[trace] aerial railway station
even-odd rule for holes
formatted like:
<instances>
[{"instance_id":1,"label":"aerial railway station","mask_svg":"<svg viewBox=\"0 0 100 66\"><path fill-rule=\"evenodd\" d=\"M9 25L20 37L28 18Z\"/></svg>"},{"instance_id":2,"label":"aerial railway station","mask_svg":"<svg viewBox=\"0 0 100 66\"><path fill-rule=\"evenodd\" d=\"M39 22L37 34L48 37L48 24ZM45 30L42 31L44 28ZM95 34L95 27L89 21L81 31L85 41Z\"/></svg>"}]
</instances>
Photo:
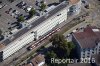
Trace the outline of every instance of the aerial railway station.
<instances>
[{"instance_id":1,"label":"aerial railway station","mask_svg":"<svg viewBox=\"0 0 100 66\"><path fill-rule=\"evenodd\" d=\"M26 28L23 29L17 33L12 36L14 38L10 38L3 41L0 45L1 46L0 49L0 61L3 61L4 60L19 50L29 43L33 41L35 40L33 39L37 39L38 40L40 36L42 36L54 28L58 25L62 23L67 21L68 15L72 15L75 14L75 15L79 14L79 13L81 9L81 0L70 0L66 2L66 1L63 2L58 5L52 10L48 12L43 16L42 16L38 19L36 21L32 22L30 29L26 27Z\"/></svg>"}]
</instances>

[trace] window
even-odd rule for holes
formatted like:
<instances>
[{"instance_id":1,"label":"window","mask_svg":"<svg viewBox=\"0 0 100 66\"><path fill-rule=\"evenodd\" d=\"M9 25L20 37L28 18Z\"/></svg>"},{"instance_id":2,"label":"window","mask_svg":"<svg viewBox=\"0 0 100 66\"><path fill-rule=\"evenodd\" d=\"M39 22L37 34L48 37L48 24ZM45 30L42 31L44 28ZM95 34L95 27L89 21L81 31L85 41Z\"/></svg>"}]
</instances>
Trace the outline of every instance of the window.
<instances>
[{"instance_id":1,"label":"window","mask_svg":"<svg viewBox=\"0 0 100 66\"><path fill-rule=\"evenodd\" d=\"M58 16L62 15L60 14L56 15Z\"/></svg>"},{"instance_id":2,"label":"window","mask_svg":"<svg viewBox=\"0 0 100 66\"><path fill-rule=\"evenodd\" d=\"M84 56L86 55L84 54L83 54Z\"/></svg>"},{"instance_id":3,"label":"window","mask_svg":"<svg viewBox=\"0 0 100 66\"><path fill-rule=\"evenodd\" d=\"M85 53L85 49L81 50Z\"/></svg>"},{"instance_id":4,"label":"window","mask_svg":"<svg viewBox=\"0 0 100 66\"><path fill-rule=\"evenodd\" d=\"M83 58L85 58L84 56Z\"/></svg>"},{"instance_id":5,"label":"window","mask_svg":"<svg viewBox=\"0 0 100 66\"><path fill-rule=\"evenodd\" d=\"M99 53L100 55L100 50Z\"/></svg>"},{"instance_id":6,"label":"window","mask_svg":"<svg viewBox=\"0 0 100 66\"><path fill-rule=\"evenodd\" d=\"M89 51L90 51L90 48L86 49Z\"/></svg>"},{"instance_id":7,"label":"window","mask_svg":"<svg viewBox=\"0 0 100 66\"><path fill-rule=\"evenodd\" d=\"M89 57L88 55L87 57Z\"/></svg>"},{"instance_id":8,"label":"window","mask_svg":"<svg viewBox=\"0 0 100 66\"><path fill-rule=\"evenodd\" d=\"M94 51L94 47L92 50Z\"/></svg>"},{"instance_id":9,"label":"window","mask_svg":"<svg viewBox=\"0 0 100 66\"><path fill-rule=\"evenodd\" d=\"M95 53L93 52L92 52L93 54Z\"/></svg>"},{"instance_id":10,"label":"window","mask_svg":"<svg viewBox=\"0 0 100 66\"><path fill-rule=\"evenodd\" d=\"M88 54L90 54L89 51Z\"/></svg>"},{"instance_id":11,"label":"window","mask_svg":"<svg viewBox=\"0 0 100 66\"><path fill-rule=\"evenodd\" d=\"M97 51L97 48L96 49Z\"/></svg>"}]
</instances>

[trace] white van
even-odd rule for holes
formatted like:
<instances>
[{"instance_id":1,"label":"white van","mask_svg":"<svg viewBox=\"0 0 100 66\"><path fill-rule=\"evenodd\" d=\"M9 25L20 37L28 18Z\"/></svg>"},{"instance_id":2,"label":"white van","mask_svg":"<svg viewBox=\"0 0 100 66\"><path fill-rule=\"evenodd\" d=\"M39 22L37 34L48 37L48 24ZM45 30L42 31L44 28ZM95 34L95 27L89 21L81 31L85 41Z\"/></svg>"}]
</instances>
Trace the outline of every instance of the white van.
<instances>
[{"instance_id":1,"label":"white van","mask_svg":"<svg viewBox=\"0 0 100 66\"><path fill-rule=\"evenodd\" d=\"M30 6L26 8L26 12L29 12L32 8L32 6Z\"/></svg>"}]
</instances>

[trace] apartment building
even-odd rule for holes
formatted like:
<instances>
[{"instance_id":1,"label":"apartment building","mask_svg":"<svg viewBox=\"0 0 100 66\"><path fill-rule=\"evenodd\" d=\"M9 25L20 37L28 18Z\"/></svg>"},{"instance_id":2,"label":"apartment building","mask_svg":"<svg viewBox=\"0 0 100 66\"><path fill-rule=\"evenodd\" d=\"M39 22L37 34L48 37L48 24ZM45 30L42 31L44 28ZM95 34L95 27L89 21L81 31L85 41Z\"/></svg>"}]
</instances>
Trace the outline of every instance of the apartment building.
<instances>
[{"instance_id":1,"label":"apartment building","mask_svg":"<svg viewBox=\"0 0 100 66\"><path fill-rule=\"evenodd\" d=\"M100 29L96 27L91 26L87 26L87 27L80 30L72 34L73 38L72 39L76 46L78 55L78 58L91 58L92 55L96 54L100 54Z\"/></svg>"}]
</instances>

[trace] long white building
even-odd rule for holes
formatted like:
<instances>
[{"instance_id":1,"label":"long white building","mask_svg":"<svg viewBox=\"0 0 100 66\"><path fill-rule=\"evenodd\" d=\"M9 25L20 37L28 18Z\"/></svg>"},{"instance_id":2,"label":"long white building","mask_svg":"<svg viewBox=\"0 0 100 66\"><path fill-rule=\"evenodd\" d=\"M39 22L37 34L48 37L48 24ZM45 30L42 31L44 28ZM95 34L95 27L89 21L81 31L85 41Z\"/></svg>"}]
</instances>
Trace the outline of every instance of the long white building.
<instances>
[{"instance_id":1,"label":"long white building","mask_svg":"<svg viewBox=\"0 0 100 66\"><path fill-rule=\"evenodd\" d=\"M40 38L38 37L44 35L46 33L51 30L56 26L67 20L68 13L71 13L76 15L79 14L81 6L81 0L70 0L67 2L65 1L58 5L52 10L49 12L47 12L47 14L41 17L37 20L32 23L30 29L26 27L26 28L23 29L11 37L12 38L7 39L0 44L1 45L3 46L0 48L0 61L2 61L10 56L14 53L19 50L24 46L31 42L35 39L36 39ZM73 11L71 9L72 7Z\"/></svg>"}]
</instances>

